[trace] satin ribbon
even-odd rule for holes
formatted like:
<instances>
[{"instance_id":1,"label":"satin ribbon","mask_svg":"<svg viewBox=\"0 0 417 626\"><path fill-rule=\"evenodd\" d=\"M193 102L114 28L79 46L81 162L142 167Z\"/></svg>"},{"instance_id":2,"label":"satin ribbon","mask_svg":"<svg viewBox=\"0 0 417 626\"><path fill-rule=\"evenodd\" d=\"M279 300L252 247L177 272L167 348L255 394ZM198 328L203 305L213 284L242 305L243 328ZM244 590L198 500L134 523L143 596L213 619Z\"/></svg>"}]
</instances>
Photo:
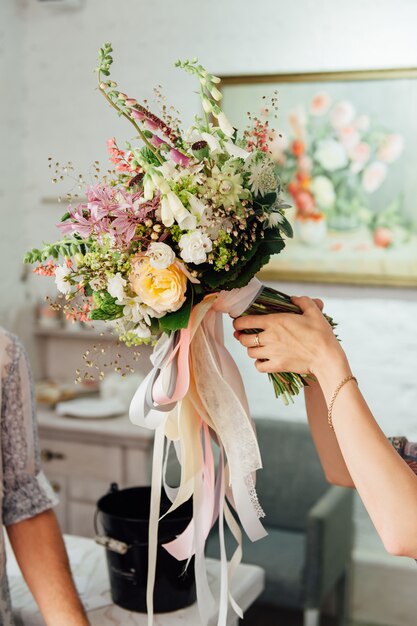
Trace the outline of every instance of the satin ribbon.
<instances>
[{"instance_id":1,"label":"satin ribbon","mask_svg":"<svg viewBox=\"0 0 417 626\"><path fill-rule=\"evenodd\" d=\"M219 519L219 534L221 555L221 589L218 626L226 626L228 602L241 618L242 612L230 594L230 582L242 556L241 533L227 503L226 498L235 509L242 525L249 538L254 541L267 535L260 521L262 514L254 488L255 472L262 467L260 454L253 423L250 416L242 379L234 360L225 348L222 317L224 313L236 317L243 313L256 298L262 289L262 284L254 279L244 288L209 295L193 308L187 328L161 337L155 346L151 359L153 367L134 395L129 412L131 421L137 425L155 430L150 521L147 601L149 626L153 625L153 592L156 564L157 534L161 488L163 484L172 504L167 514L179 507L193 495L193 518L185 530L174 540L164 546L176 559L188 561L194 554L198 604L202 623L206 625L213 610L213 598L208 584L204 556L204 548L207 537L214 523ZM165 478L167 455L164 462L164 438L174 442L181 467L180 485L174 489L167 486ZM228 567L224 542L224 519L238 544ZM220 445L220 461L216 478L211 439Z\"/></svg>"}]
</instances>

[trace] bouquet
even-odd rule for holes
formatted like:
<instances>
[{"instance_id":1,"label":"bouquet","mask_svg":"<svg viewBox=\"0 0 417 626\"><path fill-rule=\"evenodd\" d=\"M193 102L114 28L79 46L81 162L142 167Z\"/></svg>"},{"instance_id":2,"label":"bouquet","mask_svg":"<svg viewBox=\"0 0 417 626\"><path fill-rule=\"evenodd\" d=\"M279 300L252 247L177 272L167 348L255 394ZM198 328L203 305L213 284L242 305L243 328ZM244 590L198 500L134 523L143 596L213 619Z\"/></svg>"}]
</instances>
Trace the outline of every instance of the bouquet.
<instances>
[{"instance_id":1,"label":"bouquet","mask_svg":"<svg viewBox=\"0 0 417 626\"><path fill-rule=\"evenodd\" d=\"M219 624L226 624L228 581L240 559L241 534L229 507L233 506L252 541L266 535L259 518L264 515L255 493L254 474L262 466L254 428L250 418L241 379L235 363L223 345L222 313L236 316L249 312L299 311L287 295L263 286L254 276L269 259L285 247L284 237L293 235L286 217L278 169L269 154L265 137L252 127L240 138L220 107L219 80L194 59L176 64L198 80L203 116L197 115L190 129L184 132L165 104L159 117L120 90L110 76L112 46L106 43L100 51L98 74L99 90L112 107L133 126L137 141L121 148L114 138L107 143L114 170L86 190L86 201L69 207L58 226L62 239L26 254L27 263L39 262L36 272L54 277L58 288L65 295L67 315L84 321L105 320L128 346L153 343L152 368L132 399L129 418L135 423L155 430L149 551L148 614L152 623L152 595L165 440L174 442L181 465L181 483L177 490L168 489L173 509L194 496L194 519L189 529L164 547L180 560L195 556L197 592L202 621L206 622L211 598L204 572L204 544L211 527L218 519L221 543L225 519L239 544L228 569L223 542L222 589ZM306 383L303 377L288 372L272 375L275 392L287 401ZM220 460L216 474L211 445L214 440L220 448ZM232 599L233 608L241 615L240 609Z\"/></svg>"}]
</instances>

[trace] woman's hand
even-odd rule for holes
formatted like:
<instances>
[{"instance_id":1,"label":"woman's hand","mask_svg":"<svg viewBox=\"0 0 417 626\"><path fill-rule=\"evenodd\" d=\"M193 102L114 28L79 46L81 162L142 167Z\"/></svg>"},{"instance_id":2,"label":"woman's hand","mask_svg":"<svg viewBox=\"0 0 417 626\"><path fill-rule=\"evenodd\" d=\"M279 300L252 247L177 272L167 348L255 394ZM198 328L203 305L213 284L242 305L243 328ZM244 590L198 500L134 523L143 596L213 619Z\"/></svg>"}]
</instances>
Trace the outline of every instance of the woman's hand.
<instances>
[{"instance_id":1,"label":"woman's hand","mask_svg":"<svg viewBox=\"0 0 417 626\"><path fill-rule=\"evenodd\" d=\"M243 316L234 320L235 336L248 350L248 355L256 360L255 364L258 371L271 373L280 372L293 372L301 374L310 374L318 376L322 368L339 362L347 361L343 351L333 332L332 328L322 313L323 303L319 300L312 300L306 297L295 297L291 300L303 310L301 315L289 313ZM241 332L248 329L253 330L259 330L259 347L255 339L256 335Z\"/></svg>"}]
</instances>

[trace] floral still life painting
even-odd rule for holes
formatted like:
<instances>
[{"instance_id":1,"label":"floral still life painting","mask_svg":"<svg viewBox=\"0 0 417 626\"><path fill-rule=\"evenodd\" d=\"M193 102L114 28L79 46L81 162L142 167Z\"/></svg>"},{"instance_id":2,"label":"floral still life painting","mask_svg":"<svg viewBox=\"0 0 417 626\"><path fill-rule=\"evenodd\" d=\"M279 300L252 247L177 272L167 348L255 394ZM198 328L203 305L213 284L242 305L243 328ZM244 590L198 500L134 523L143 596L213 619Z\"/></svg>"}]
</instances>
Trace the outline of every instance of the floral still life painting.
<instances>
[{"instance_id":1,"label":"floral still life painting","mask_svg":"<svg viewBox=\"0 0 417 626\"><path fill-rule=\"evenodd\" d=\"M264 274L274 278L410 286L417 286L417 182L412 170L417 158L417 126L413 112L417 103L417 70L381 71L370 72L350 72L252 77L227 77L223 79L224 110L242 123L247 111L257 111L270 140L272 157L279 166L288 200L293 206L294 239L289 243L285 257L274 257ZM274 92L279 114L274 114L265 96Z\"/></svg>"}]
</instances>

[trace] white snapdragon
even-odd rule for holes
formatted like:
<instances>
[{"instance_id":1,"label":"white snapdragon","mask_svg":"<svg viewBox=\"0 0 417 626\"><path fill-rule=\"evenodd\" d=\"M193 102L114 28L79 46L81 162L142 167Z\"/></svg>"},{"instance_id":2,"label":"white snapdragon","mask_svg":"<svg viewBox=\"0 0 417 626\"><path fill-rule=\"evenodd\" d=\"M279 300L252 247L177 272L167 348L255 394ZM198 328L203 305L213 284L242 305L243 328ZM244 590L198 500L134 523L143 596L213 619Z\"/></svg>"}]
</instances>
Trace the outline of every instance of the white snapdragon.
<instances>
[{"instance_id":1,"label":"white snapdragon","mask_svg":"<svg viewBox=\"0 0 417 626\"><path fill-rule=\"evenodd\" d=\"M174 263L175 259L175 254L171 247L166 244L162 242L152 242L149 247L146 254L150 259L151 266L157 269L165 269Z\"/></svg>"},{"instance_id":2,"label":"white snapdragon","mask_svg":"<svg viewBox=\"0 0 417 626\"><path fill-rule=\"evenodd\" d=\"M171 227L175 220L182 230L192 230L196 228L197 220L195 216L193 215L185 208L180 199L174 192L169 192L168 194L162 197L161 204L161 220L166 227Z\"/></svg>"},{"instance_id":3,"label":"white snapdragon","mask_svg":"<svg viewBox=\"0 0 417 626\"><path fill-rule=\"evenodd\" d=\"M191 209L192 214L198 218L201 219L207 208L203 201L194 195L190 193L188 197L188 201Z\"/></svg>"},{"instance_id":4,"label":"white snapdragon","mask_svg":"<svg viewBox=\"0 0 417 626\"><path fill-rule=\"evenodd\" d=\"M65 266L60 266L56 267L55 272L55 281L57 288L60 292L64 294L68 294L71 290L71 285L69 281L68 283L68 278L71 273L71 269L64 265Z\"/></svg>"},{"instance_id":5,"label":"white snapdragon","mask_svg":"<svg viewBox=\"0 0 417 626\"><path fill-rule=\"evenodd\" d=\"M107 283L107 290L110 295L115 298L118 302L122 302L125 298L124 286L126 287L127 282L122 276L120 272L117 272L116 274L108 278Z\"/></svg>"},{"instance_id":6,"label":"white snapdragon","mask_svg":"<svg viewBox=\"0 0 417 626\"><path fill-rule=\"evenodd\" d=\"M221 151L221 148L220 143L218 139L215 135L212 134L207 132L203 132L202 134L201 132L201 139L205 141L206 141L207 144L211 153L214 154Z\"/></svg>"},{"instance_id":7,"label":"white snapdragon","mask_svg":"<svg viewBox=\"0 0 417 626\"><path fill-rule=\"evenodd\" d=\"M208 236L200 229L197 229L192 232L182 235L179 241L179 246L181 249L181 256L184 261L188 263L192 263L197 265L203 263L207 260L207 253L212 250L212 242Z\"/></svg>"},{"instance_id":8,"label":"white snapdragon","mask_svg":"<svg viewBox=\"0 0 417 626\"><path fill-rule=\"evenodd\" d=\"M237 145L231 141L229 141L224 144L224 147L228 154L233 157L237 157L241 158L246 159L250 156L251 153Z\"/></svg>"},{"instance_id":9,"label":"white snapdragon","mask_svg":"<svg viewBox=\"0 0 417 626\"><path fill-rule=\"evenodd\" d=\"M220 113L215 114L218 124L220 128L227 137L231 137L233 136L235 131L233 127L227 118L224 112L220 110Z\"/></svg>"}]
</instances>

